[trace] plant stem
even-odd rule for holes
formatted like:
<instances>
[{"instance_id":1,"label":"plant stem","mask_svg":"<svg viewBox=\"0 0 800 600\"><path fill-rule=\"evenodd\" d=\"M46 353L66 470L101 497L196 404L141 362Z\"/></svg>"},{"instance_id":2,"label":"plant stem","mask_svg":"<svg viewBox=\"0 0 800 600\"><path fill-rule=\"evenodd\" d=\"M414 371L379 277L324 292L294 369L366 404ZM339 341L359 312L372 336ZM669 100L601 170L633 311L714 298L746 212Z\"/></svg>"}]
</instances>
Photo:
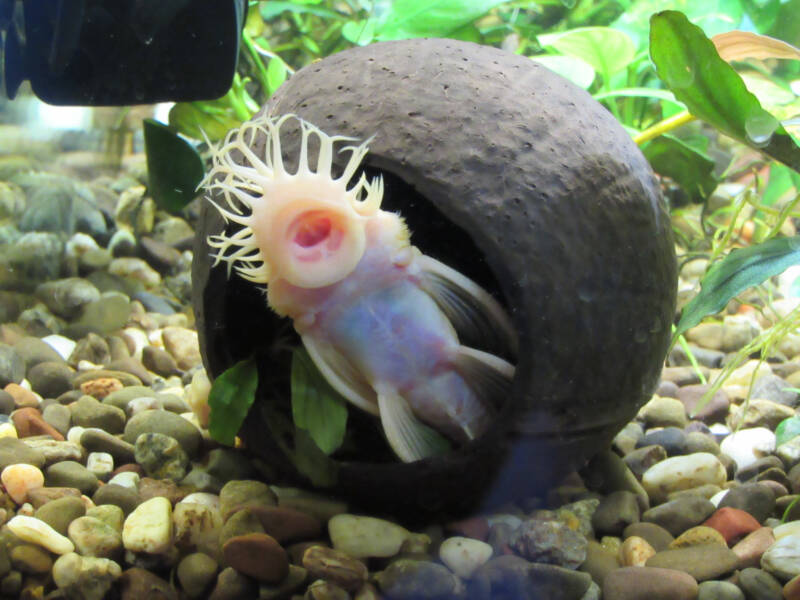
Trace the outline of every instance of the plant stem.
<instances>
[{"instance_id":1,"label":"plant stem","mask_svg":"<svg viewBox=\"0 0 800 600\"><path fill-rule=\"evenodd\" d=\"M683 335L678 335L678 341L681 347L684 351L689 360L691 365L698 376L700 380L703 385L707 384L707 380L703 374L697 361L688 344L688 343Z\"/></svg>"},{"instance_id":2,"label":"plant stem","mask_svg":"<svg viewBox=\"0 0 800 600\"><path fill-rule=\"evenodd\" d=\"M669 132L696 119L688 111L684 111L667 119L663 120L642 132L634 138L634 142L640 146L646 142L651 140L661 135Z\"/></svg>"},{"instance_id":3,"label":"plant stem","mask_svg":"<svg viewBox=\"0 0 800 600\"><path fill-rule=\"evenodd\" d=\"M260 54L253 41L247 33L243 31L242 38L256 67L256 73L265 95L269 94L268 74L265 66L260 58Z\"/></svg>"}]
</instances>

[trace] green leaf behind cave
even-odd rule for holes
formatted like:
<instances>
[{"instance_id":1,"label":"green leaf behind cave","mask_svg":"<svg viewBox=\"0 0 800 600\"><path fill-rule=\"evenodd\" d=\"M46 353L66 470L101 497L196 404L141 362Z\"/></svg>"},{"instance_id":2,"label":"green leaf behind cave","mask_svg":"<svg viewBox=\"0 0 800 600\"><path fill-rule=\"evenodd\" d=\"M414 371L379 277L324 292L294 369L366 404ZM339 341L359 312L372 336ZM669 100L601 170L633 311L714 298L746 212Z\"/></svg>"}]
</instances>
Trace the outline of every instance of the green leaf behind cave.
<instances>
[{"instance_id":1,"label":"green leaf behind cave","mask_svg":"<svg viewBox=\"0 0 800 600\"><path fill-rule=\"evenodd\" d=\"M292 359L291 376L292 415L296 427L307 432L310 437L322 452L329 455L340 447L344 439L347 423L347 411L346 400L332 388L319 371L306 350L300 346L294 350Z\"/></svg>"},{"instance_id":2,"label":"green leaf behind cave","mask_svg":"<svg viewBox=\"0 0 800 600\"><path fill-rule=\"evenodd\" d=\"M258 374L255 360L251 359L239 362L219 375L213 382L209 395L210 414L209 419L209 433L213 439L227 445L233 445L237 434L248 412L254 401L258 380Z\"/></svg>"},{"instance_id":3,"label":"green leaf behind cave","mask_svg":"<svg viewBox=\"0 0 800 600\"><path fill-rule=\"evenodd\" d=\"M178 213L195 198L197 188L205 174L202 159L192 146L165 125L152 119L145 119L143 124L150 193L156 204L165 211L172 213Z\"/></svg>"},{"instance_id":4,"label":"green leaf behind cave","mask_svg":"<svg viewBox=\"0 0 800 600\"><path fill-rule=\"evenodd\" d=\"M675 137L668 135L662 135L647 143L642 150L652 167L657 173L670 177L685 191L692 203L702 203L713 191L717 184L717 179L713 173L715 163L711 158Z\"/></svg>"}]
</instances>

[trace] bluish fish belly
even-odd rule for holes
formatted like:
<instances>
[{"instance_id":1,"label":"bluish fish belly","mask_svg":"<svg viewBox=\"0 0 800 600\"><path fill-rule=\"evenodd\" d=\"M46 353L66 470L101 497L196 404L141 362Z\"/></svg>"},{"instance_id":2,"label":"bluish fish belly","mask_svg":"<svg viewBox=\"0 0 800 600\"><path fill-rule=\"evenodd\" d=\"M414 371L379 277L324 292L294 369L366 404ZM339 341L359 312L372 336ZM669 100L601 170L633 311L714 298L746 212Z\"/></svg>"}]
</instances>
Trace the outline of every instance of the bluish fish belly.
<instances>
[{"instance_id":1,"label":"bluish fish belly","mask_svg":"<svg viewBox=\"0 0 800 600\"><path fill-rule=\"evenodd\" d=\"M365 377L372 385L383 384L392 386L401 392L414 387L421 377L426 377L436 370L458 344L457 336L449 322L429 296L409 281L401 280L379 290L363 294L349 306L333 312L327 320L328 339Z\"/></svg>"}]
</instances>

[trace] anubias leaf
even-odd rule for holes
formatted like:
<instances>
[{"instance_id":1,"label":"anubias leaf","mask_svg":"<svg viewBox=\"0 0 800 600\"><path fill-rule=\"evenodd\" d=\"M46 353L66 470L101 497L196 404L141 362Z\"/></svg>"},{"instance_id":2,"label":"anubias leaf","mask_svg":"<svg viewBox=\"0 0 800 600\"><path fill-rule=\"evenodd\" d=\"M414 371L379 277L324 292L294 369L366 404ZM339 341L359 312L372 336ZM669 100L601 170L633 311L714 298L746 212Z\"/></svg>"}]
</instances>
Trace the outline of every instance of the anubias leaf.
<instances>
[{"instance_id":1,"label":"anubias leaf","mask_svg":"<svg viewBox=\"0 0 800 600\"><path fill-rule=\"evenodd\" d=\"M672 178L687 194L692 203L702 203L713 191L717 184L717 180L713 173L715 163L711 158L675 137L667 135L662 135L647 143L643 148L643 152L654 170L658 173Z\"/></svg>"},{"instance_id":2,"label":"anubias leaf","mask_svg":"<svg viewBox=\"0 0 800 600\"><path fill-rule=\"evenodd\" d=\"M674 93L676 98L684 103L692 115L707 122L726 134L761 150L766 154L800 171L800 149L775 117L765 110L754 95L748 91L743 80L735 70L720 57L712 41L708 39L700 28L692 24L682 13L675 11L664 11L651 16L650 47L651 57L658 75Z\"/></svg>"},{"instance_id":3,"label":"anubias leaf","mask_svg":"<svg viewBox=\"0 0 800 600\"><path fill-rule=\"evenodd\" d=\"M792 416L780 422L775 431L776 439L776 446L779 446L800 435L800 416Z\"/></svg>"},{"instance_id":4,"label":"anubias leaf","mask_svg":"<svg viewBox=\"0 0 800 600\"><path fill-rule=\"evenodd\" d=\"M734 250L722 260L714 265L701 281L701 290L684 308L673 338L675 338L696 325L707 315L714 314L722 310L729 301L746 289L759 284L771 277L780 274L789 267L800 263L800 236L774 238L753 246Z\"/></svg>"},{"instance_id":5,"label":"anubias leaf","mask_svg":"<svg viewBox=\"0 0 800 600\"><path fill-rule=\"evenodd\" d=\"M196 196L196 190L204 175L203 161L193 147L165 125L151 119L145 119L143 129L151 196L157 205L167 212L176 213L182 210Z\"/></svg>"},{"instance_id":6,"label":"anubias leaf","mask_svg":"<svg viewBox=\"0 0 800 600\"><path fill-rule=\"evenodd\" d=\"M347 420L346 400L335 391L320 373L304 348L296 348L293 354L291 372L291 400L293 420L298 429L306 431L318 448L328 456L341 446L345 435Z\"/></svg>"},{"instance_id":7,"label":"anubias leaf","mask_svg":"<svg viewBox=\"0 0 800 600\"><path fill-rule=\"evenodd\" d=\"M225 371L214 380L209 395L210 416L209 421L209 433L213 439L227 445L233 445L237 434L255 398L255 394L258 382L258 373L254 359L249 359L238 363Z\"/></svg>"}]
</instances>

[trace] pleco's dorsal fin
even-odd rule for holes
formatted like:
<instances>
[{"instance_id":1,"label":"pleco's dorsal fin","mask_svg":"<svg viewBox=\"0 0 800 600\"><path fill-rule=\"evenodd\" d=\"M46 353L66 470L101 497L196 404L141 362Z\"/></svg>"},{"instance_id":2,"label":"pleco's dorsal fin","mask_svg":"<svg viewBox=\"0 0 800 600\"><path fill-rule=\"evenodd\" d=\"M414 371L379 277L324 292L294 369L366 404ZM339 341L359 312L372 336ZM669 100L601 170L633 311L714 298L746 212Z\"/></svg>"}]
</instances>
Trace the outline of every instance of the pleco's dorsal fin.
<instances>
[{"instance_id":1,"label":"pleco's dorsal fin","mask_svg":"<svg viewBox=\"0 0 800 600\"><path fill-rule=\"evenodd\" d=\"M517 341L516 334L510 319L500 304L486 291L477 284L456 270L428 256L422 255L417 257L417 262L422 270L422 287L434 300L453 325L462 340L494 352L515 357L517 352Z\"/></svg>"},{"instance_id":2,"label":"pleco's dorsal fin","mask_svg":"<svg viewBox=\"0 0 800 600\"><path fill-rule=\"evenodd\" d=\"M395 392L390 390L383 390L378 393L378 404L382 425L390 446L400 459L405 462L412 462L443 453L449 449L449 444L446 439L431 428L419 421L414 415L407 401Z\"/></svg>"}]
</instances>

